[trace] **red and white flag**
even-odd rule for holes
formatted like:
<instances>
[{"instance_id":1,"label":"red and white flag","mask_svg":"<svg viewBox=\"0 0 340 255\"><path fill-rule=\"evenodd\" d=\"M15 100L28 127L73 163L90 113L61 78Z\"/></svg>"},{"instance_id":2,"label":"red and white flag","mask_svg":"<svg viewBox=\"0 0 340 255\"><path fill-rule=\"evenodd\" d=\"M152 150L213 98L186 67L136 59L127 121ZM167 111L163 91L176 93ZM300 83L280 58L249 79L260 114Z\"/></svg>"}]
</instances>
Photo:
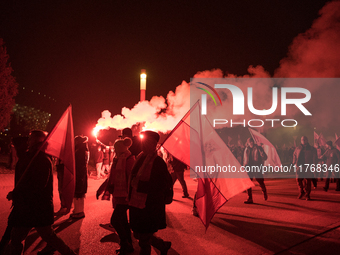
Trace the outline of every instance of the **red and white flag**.
<instances>
[{"instance_id":1,"label":"red and white flag","mask_svg":"<svg viewBox=\"0 0 340 255\"><path fill-rule=\"evenodd\" d=\"M298 136L293 136L294 142L294 147L297 147L296 141L297 137Z\"/></svg>"},{"instance_id":2,"label":"red and white flag","mask_svg":"<svg viewBox=\"0 0 340 255\"><path fill-rule=\"evenodd\" d=\"M321 146L326 146L326 141L322 133L321 132L319 136L314 130L314 146L315 148L317 143L318 144Z\"/></svg>"},{"instance_id":3,"label":"red and white flag","mask_svg":"<svg viewBox=\"0 0 340 255\"><path fill-rule=\"evenodd\" d=\"M340 149L340 137L338 137L335 142L336 147L339 151Z\"/></svg>"},{"instance_id":4,"label":"red and white flag","mask_svg":"<svg viewBox=\"0 0 340 255\"><path fill-rule=\"evenodd\" d=\"M340 150L340 142L339 138L335 132L335 144L337 149Z\"/></svg>"},{"instance_id":5,"label":"red and white flag","mask_svg":"<svg viewBox=\"0 0 340 255\"><path fill-rule=\"evenodd\" d=\"M75 190L75 162L74 139L74 135L72 115L72 106L70 105L64 113L56 125L45 140L45 145L47 142L47 145L43 146L43 150L45 153L58 158L63 162L64 166L64 171L62 193L65 205L69 210L71 208Z\"/></svg>"},{"instance_id":6,"label":"red and white flag","mask_svg":"<svg viewBox=\"0 0 340 255\"><path fill-rule=\"evenodd\" d=\"M246 173L227 173L217 174L212 178L196 171L196 167L215 166L235 166L236 169L240 169L241 165L234 156L220 137L213 128L206 117L201 115L198 101L183 118L180 122L169 135L162 146L172 155L191 167L191 171L194 171L199 176L198 187L196 197L196 205L200 219L207 229L210 221L218 210L229 199L254 185Z\"/></svg>"},{"instance_id":7,"label":"red and white flag","mask_svg":"<svg viewBox=\"0 0 340 255\"><path fill-rule=\"evenodd\" d=\"M271 144L270 141L261 134L258 132L250 128L248 128L255 142L258 146L262 146L268 158L267 159L264 163L265 165L269 165L269 164L273 166L281 166L281 163L280 158L274 145Z\"/></svg>"}]
</instances>

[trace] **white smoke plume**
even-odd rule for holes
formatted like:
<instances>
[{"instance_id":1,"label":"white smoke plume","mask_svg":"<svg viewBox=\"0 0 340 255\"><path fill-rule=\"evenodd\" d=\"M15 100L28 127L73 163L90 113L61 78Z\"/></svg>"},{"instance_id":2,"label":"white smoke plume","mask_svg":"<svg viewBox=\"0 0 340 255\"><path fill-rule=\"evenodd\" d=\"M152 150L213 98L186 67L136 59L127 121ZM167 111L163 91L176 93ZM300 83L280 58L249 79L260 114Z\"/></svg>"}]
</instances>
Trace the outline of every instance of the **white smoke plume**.
<instances>
[{"instance_id":1,"label":"white smoke plume","mask_svg":"<svg viewBox=\"0 0 340 255\"><path fill-rule=\"evenodd\" d=\"M138 103L131 109L124 107L120 114L111 117L111 113L107 110L102 112L102 116L98 121L96 128L97 130L107 128L122 129L126 127L131 127L135 124L140 123L144 123L144 129L155 130L165 133L172 130L190 108L190 101L187 99L190 98L190 93L189 84L184 81L176 88L175 92L169 91L166 101L163 96L155 96L149 101L143 101Z\"/></svg>"}]
</instances>

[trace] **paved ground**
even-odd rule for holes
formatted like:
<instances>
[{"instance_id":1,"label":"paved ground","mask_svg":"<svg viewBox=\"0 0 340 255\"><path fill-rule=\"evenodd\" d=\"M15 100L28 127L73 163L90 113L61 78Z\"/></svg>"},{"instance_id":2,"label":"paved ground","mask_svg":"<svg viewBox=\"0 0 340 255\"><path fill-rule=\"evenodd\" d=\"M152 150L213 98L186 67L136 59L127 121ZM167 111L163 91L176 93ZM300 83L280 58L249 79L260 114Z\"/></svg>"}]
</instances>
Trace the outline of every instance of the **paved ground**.
<instances>
[{"instance_id":1,"label":"paved ground","mask_svg":"<svg viewBox=\"0 0 340 255\"><path fill-rule=\"evenodd\" d=\"M168 254L172 255L179 254L299 254L340 254L340 192L334 192L335 184L331 183L330 189L327 193L322 190L323 182L319 182L319 188L312 191L312 201L297 200L297 187L294 179L276 180L268 179L266 183L269 196L268 201L264 201L258 185L254 189L254 205L245 205L246 193L241 193L226 203L214 217L210 226L206 232L200 219L191 215L192 199L183 199L180 185L177 181L174 187L175 194L173 203L167 207L167 216L168 228L157 233L161 237L172 242L172 247ZM89 188L85 207L86 218L75 221L69 220L67 215L56 221L54 227L59 236L76 251L83 255L88 254L114 254L115 249L119 247L117 234L98 225L102 223L108 223L112 212L111 203L107 201L98 201L95 197L95 192L103 180L89 179ZM5 198L6 194L13 188L13 174L0 174L0 236L4 233L11 204ZM45 245L33 230L26 241L25 254L33 254L42 249ZM190 177L187 171L186 178L190 195L194 195L197 185ZM56 188L57 182L55 177L55 210L59 210L59 201ZM139 251L137 243L134 239L135 255ZM152 254L159 254L158 250L152 250Z\"/></svg>"}]
</instances>

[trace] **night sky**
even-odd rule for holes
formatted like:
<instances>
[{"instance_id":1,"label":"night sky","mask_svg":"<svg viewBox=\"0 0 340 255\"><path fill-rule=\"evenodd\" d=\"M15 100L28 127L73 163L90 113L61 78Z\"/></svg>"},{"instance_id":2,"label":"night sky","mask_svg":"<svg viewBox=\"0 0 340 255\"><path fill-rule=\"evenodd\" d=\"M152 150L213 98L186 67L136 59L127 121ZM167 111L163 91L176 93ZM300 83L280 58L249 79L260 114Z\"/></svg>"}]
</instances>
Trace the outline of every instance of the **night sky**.
<instances>
[{"instance_id":1,"label":"night sky","mask_svg":"<svg viewBox=\"0 0 340 255\"><path fill-rule=\"evenodd\" d=\"M286 55L293 38L309 29L318 16L318 12L327 1L294 0L276 1L124 1L94 0L68 1L33 0L29 1L0 1L0 36L4 40L19 87L19 94L16 99L16 103L29 104L46 109L52 113L51 125L55 123L71 102L73 109L75 135L82 133L89 136L103 110L109 110L113 115L121 113L122 107L132 108L139 100L139 75L141 69L147 69L147 85L146 98L150 100L153 95L166 97L170 90L174 91L183 80L188 82L197 72L219 68L226 73L245 75L250 65L261 65L272 75Z\"/></svg>"}]
</instances>

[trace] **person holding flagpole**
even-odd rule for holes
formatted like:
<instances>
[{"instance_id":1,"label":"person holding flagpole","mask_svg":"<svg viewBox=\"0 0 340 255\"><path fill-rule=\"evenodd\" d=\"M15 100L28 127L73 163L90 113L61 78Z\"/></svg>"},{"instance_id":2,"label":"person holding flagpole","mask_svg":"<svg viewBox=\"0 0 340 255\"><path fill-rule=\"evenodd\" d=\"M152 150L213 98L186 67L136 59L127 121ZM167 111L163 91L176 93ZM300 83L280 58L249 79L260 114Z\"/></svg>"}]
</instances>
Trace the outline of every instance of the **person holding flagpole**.
<instances>
[{"instance_id":1,"label":"person holding flagpole","mask_svg":"<svg viewBox=\"0 0 340 255\"><path fill-rule=\"evenodd\" d=\"M23 248L23 242L32 228L35 228L37 232L46 243L54 248L62 254L77 254L65 244L64 241L57 236L52 227L54 222L53 209L53 185L52 164L50 158L43 151L42 146L47 136L46 132L39 130L32 130L29 136L28 143L28 150L25 156L19 164L23 170L20 179L12 192L7 195L7 199L13 201L13 228L11 232L11 237L10 250L12 255L21 255Z\"/></svg>"}]
</instances>

